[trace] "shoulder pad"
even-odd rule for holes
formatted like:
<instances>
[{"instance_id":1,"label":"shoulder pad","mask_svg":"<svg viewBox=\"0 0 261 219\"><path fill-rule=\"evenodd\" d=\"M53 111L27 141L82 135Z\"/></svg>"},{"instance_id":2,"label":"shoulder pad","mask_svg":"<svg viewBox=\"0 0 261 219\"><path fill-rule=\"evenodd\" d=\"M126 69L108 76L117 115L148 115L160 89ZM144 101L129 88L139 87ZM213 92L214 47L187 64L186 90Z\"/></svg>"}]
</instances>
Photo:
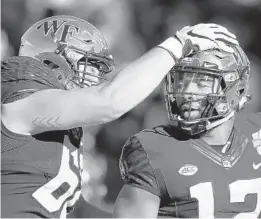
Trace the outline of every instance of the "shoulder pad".
<instances>
[{"instance_id":1,"label":"shoulder pad","mask_svg":"<svg viewBox=\"0 0 261 219\"><path fill-rule=\"evenodd\" d=\"M244 133L249 136L250 136L254 133L260 130L261 128L261 114L259 111L258 113L244 114L240 114L240 113L236 115L235 126L236 128Z\"/></svg>"},{"instance_id":2,"label":"shoulder pad","mask_svg":"<svg viewBox=\"0 0 261 219\"><path fill-rule=\"evenodd\" d=\"M51 88L64 89L64 88L58 80L53 72L48 66L41 62L37 60L30 57L16 56L14 56L5 61L1 61L1 70L2 74L1 75L2 83L5 82L15 81L20 80L31 80L36 81L45 85L46 85Z\"/></svg>"}]
</instances>

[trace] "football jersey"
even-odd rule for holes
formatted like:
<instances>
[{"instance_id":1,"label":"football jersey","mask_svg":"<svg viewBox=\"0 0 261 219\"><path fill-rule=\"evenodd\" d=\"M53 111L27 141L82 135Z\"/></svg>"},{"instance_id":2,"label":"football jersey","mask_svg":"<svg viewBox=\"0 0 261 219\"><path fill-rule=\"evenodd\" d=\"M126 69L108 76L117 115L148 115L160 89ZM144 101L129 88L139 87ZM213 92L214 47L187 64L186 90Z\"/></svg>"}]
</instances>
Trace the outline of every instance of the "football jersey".
<instances>
[{"instance_id":1,"label":"football jersey","mask_svg":"<svg viewBox=\"0 0 261 219\"><path fill-rule=\"evenodd\" d=\"M174 127L168 126L160 126L150 130L145 130L133 136L127 141L122 150L120 161L120 168L122 177L125 183L144 189L160 197L161 201L159 212L159 216L169 217L192 218L261 218L261 155L253 145L251 136L261 130L261 113L247 115L242 115L238 114L234 128L229 138L230 144L226 153L219 152L199 138L191 138Z\"/></svg>"},{"instance_id":2,"label":"football jersey","mask_svg":"<svg viewBox=\"0 0 261 219\"><path fill-rule=\"evenodd\" d=\"M30 218L43 217L52 218L65 217L67 212L71 210L79 196L81 187L82 157L83 132L81 128L77 128L64 131L53 131L37 134L32 136L13 133L5 127L2 122L1 139L1 217L6 218ZM54 88L50 84L35 80L31 80L27 78L20 79L16 77L16 73L14 68L9 66L8 70L10 74L4 70L2 77L2 103L8 103L25 97L39 90ZM26 66L23 66L22 71L27 71ZM34 72L34 68L30 65L30 71ZM39 63L37 67L41 67Z\"/></svg>"}]
</instances>

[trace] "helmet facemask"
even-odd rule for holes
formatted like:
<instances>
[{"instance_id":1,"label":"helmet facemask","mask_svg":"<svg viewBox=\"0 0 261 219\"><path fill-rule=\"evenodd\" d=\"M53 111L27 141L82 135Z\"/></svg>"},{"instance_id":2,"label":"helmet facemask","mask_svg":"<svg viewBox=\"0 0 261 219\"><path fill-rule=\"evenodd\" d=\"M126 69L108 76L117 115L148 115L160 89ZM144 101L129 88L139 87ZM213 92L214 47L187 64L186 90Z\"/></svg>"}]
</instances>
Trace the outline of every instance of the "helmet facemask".
<instances>
[{"instance_id":1,"label":"helmet facemask","mask_svg":"<svg viewBox=\"0 0 261 219\"><path fill-rule=\"evenodd\" d=\"M31 57L37 59L46 64L52 69L59 82L66 89L70 89L88 87L97 85L102 81L106 80L105 75L114 69L114 62L112 56L110 55L106 41L99 31L92 25L86 21L76 17L65 15L60 15L58 16L49 17L39 21L29 28L23 36L21 40L22 42L19 51L19 55Z\"/></svg>"},{"instance_id":2,"label":"helmet facemask","mask_svg":"<svg viewBox=\"0 0 261 219\"><path fill-rule=\"evenodd\" d=\"M105 76L106 74L111 72L114 68L114 64L112 56L104 57L95 56L95 55L73 47L68 46L61 52L61 56L69 63L71 68L75 73L68 78L68 83L67 88L74 85L81 88L85 87L89 87L98 85L101 81L105 81L107 80Z\"/></svg>"},{"instance_id":3,"label":"helmet facemask","mask_svg":"<svg viewBox=\"0 0 261 219\"><path fill-rule=\"evenodd\" d=\"M243 107L239 104L244 100L247 99L247 83L241 79L243 78L248 81L250 75L249 66L249 62L244 68L240 69L235 68L235 59L233 56L226 53L214 50L215 51L206 51L191 57L184 58L175 66L171 70L166 77L165 82L165 98L166 106L170 120L175 121L182 130L190 135L195 135L209 130L221 124L229 119ZM231 64L229 67L227 63Z\"/></svg>"}]
</instances>

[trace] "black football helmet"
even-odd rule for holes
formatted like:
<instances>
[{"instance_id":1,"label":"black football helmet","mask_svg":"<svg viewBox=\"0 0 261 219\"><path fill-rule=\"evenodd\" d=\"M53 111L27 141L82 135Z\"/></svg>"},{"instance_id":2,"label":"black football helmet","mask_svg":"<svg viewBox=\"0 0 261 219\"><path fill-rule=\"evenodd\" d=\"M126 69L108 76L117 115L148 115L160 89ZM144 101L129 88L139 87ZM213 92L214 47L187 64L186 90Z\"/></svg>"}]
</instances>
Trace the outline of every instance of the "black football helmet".
<instances>
[{"instance_id":1,"label":"black football helmet","mask_svg":"<svg viewBox=\"0 0 261 219\"><path fill-rule=\"evenodd\" d=\"M170 120L174 121L182 130L190 135L195 135L209 130L225 122L235 115L239 110L243 109L247 101L251 99L248 93L249 81L251 73L249 60L240 46L234 46L234 53L229 53L215 49L206 51L202 51L192 54L188 57L182 58L171 70L167 75L165 79L164 89L166 106ZM187 87L192 85L199 86L203 89L193 89L188 92ZM197 117L193 116L193 110L198 110ZM208 92L200 92L206 88L203 86L208 86ZM193 106L204 106L199 110ZM186 109L186 114L182 114L182 109ZM182 100L182 104L179 104L179 100Z\"/></svg>"}]
</instances>

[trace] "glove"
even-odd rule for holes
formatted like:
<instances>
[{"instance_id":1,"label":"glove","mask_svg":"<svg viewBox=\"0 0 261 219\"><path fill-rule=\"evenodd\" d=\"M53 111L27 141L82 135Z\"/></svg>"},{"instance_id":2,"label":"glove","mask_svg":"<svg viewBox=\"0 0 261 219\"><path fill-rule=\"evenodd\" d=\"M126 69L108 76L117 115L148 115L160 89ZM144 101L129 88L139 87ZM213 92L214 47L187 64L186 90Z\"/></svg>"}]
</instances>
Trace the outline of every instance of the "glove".
<instances>
[{"instance_id":1,"label":"glove","mask_svg":"<svg viewBox=\"0 0 261 219\"><path fill-rule=\"evenodd\" d=\"M219 49L228 52L232 53L234 49L230 47L239 44L234 34L230 32L224 27L220 25L214 24L204 24L202 23L194 26L186 26L179 31L177 31L175 36L180 42L183 46L182 57L186 56L193 52L212 49Z\"/></svg>"}]
</instances>

